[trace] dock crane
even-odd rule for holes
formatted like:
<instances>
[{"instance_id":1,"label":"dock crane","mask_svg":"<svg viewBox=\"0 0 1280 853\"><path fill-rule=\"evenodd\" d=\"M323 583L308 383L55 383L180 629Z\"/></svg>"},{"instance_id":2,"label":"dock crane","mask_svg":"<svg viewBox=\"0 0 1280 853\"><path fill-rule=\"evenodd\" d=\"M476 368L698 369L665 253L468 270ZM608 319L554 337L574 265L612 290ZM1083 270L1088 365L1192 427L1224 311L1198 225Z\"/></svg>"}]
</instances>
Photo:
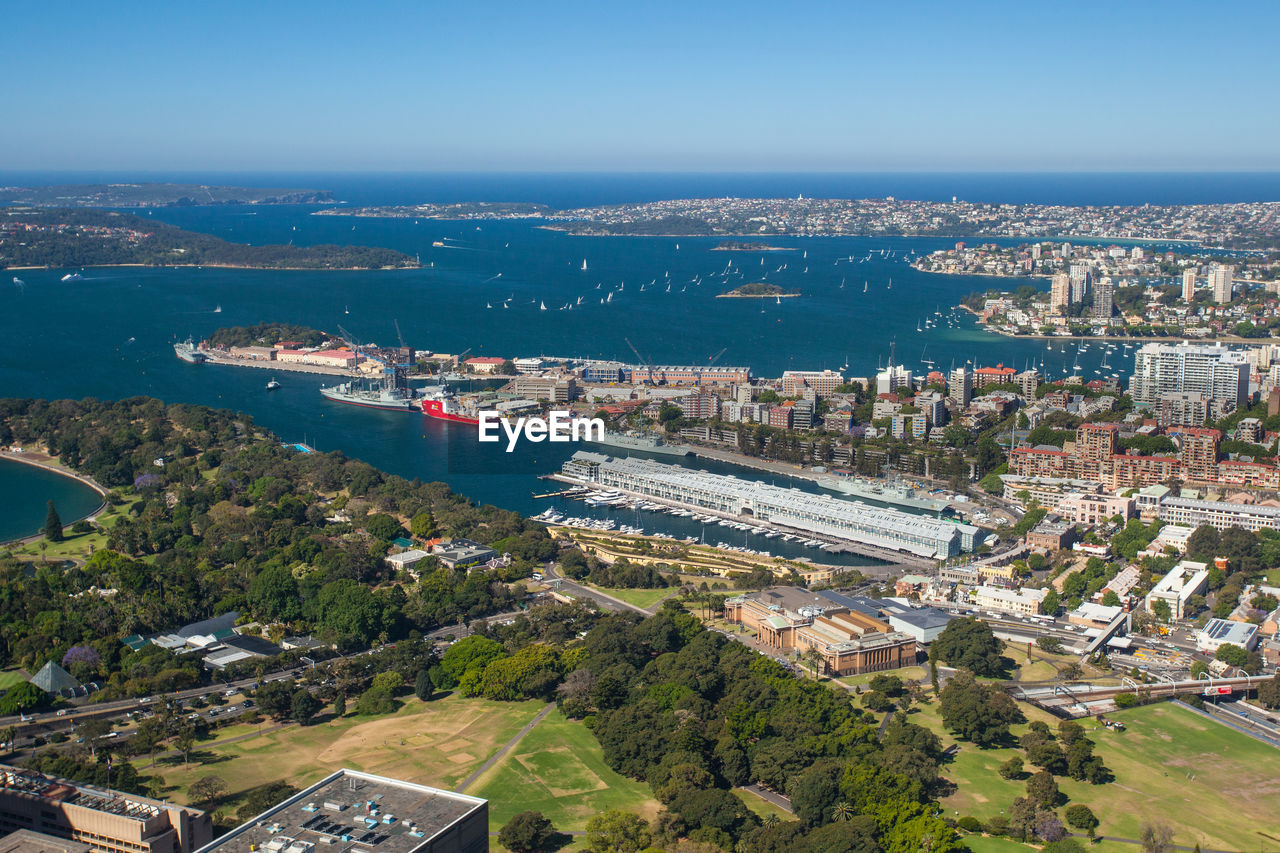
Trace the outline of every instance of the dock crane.
<instances>
[{"instance_id":1,"label":"dock crane","mask_svg":"<svg viewBox=\"0 0 1280 853\"><path fill-rule=\"evenodd\" d=\"M660 384L655 381L652 361L643 356L632 343L628 338L624 337L624 340L639 360L646 366L648 371L646 384Z\"/></svg>"}]
</instances>

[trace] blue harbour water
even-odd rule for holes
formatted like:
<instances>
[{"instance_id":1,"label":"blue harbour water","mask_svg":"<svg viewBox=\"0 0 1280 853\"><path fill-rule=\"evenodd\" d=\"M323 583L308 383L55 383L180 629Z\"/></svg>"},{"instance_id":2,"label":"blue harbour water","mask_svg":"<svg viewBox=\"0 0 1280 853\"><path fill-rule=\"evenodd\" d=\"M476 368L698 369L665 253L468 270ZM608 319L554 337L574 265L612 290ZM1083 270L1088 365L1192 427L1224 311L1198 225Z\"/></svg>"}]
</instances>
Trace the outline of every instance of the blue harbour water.
<instances>
[{"instance_id":1,"label":"blue harbour water","mask_svg":"<svg viewBox=\"0 0 1280 853\"><path fill-rule=\"evenodd\" d=\"M967 362L1041 367L1051 376L1064 374L1078 357L1083 375L1126 374L1132 363L1117 349L1104 370L1099 345L1081 353L987 333L954 307L965 294L988 287L992 279L927 275L911 270L903 256L949 246L954 240L895 238L768 238L796 251L760 254L713 251L717 238L581 238L537 227L536 221L458 222L313 216L309 205L159 209L142 215L230 240L254 243L351 243L390 247L419 257L427 269L383 272L332 272L109 268L86 270L82 281L62 283L62 269L5 273L0 293L0 396L120 398L135 395L239 409L285 438L347 453L402 476L446 481L471 498L531 514L548 505L531 497L549 484L513 470L512 461L497 445L474 445L477 461L461 473L450 469L447 437L471 442L473 427L329 403L316 390L334 379L282 372L282 389L268 394L266 371L181 363L170 344L189 335L199 338L219 327L279 320L335 331L339 323L363 342L394 343L396 320L408 343L425 350L507 356L548 355L636 360L627 341L655 363L702 364L723 349L718 364L744 364L765 377L790 369L832 368L867 377L896 350L897 361L923 371L927 359L940 371ZM337 198L361 205L470 200L534 201L563 206L711 195L961 197L1077 203L1127 203L1280 198L1279 176L1097 176L713 176L199 175L206 182L334 189ZM801 292L801 298L777 301L714 298L739 284L763 279ZM574 448L546 444L519 448L521 468L552 472ZM639 523L681 535L699 535L696 523L642 513ZM112 179L119 176L0 175L0 184ZM730 259L742 278L721 277ZM787 545L768 541L774 553L788 553ZM588 515L580 503L564 509Z\"/></svg>"},{"instance_id":2,"label":"blue harbour water","mask_svg":"<svg viewBox=\"0 0 1280 853\"><path fill-rule=\"evenodd\" d=\"M0 543L38 533L43 529L47 511L47 501L53 500L63 522L69 526L74 520L84 517L99 507L102 502L97 492L73 479L48 470L0 458Z\"/></svg>"}]
</instances>

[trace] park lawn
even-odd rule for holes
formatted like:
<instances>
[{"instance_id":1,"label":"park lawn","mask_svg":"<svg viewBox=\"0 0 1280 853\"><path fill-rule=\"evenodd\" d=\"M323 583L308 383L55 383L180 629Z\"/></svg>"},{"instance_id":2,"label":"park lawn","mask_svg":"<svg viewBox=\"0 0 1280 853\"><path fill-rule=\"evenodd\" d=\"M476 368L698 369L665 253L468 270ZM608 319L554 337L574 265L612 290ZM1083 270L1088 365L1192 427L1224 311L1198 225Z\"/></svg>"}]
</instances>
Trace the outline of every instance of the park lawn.
<instances>
[{"instance_id":1,"label":"park lawn","mask_svg":"<svg viewBox=\"0 0 1280 853\"><path fill-rule=\"evenodd\" d=\"M1268 570L1266 574L1266 580L1268 585L1280 585L1280 568L1273 568L1275 569Z\"/></svg>"},{"instance_id":2,"label":"park lawn","mask_svg":"<svg viewBox=\"0 0 1280 853\"><path fill-rule=\"evenodd\" d=\"M152 772L164 776L164 797L188 802L186 793L192 782L214 773L226 781L229 794L221 805L234 807L242 793L260 784L281 779L301 788L340 768L350 768L447 789L452 788L494 753L534 717L544 704L536 701L504 703L480 699L465 699L455 694L427 703L410 696L395 714L374 717L350 715L340 719L324 718L322 722L306 727L292 725L232 744L198 744L186 769L180 759L164 759Z\"/></svg>"},{"instance_id":3,"label":"park lawn","mask_svg":"<svg viewBox=\"0 0 1280 853\"><path fill-rule=\"evenodd\" d=\"M733 792L752 812L762 819L774 814L782 822L797 820L793 814L743 788L734 788Z\"/></svg>"},{"instance_id":4,"label":"park lawn","mask_svg":"<svg viewBox=\"0 0 1280 853\"><path fill-rule=\"evenodd\" d=\"M1158 818L1173 827L1175 844L1223 849L1248 849L1257 842L1253 829L1276 824L1272 803L1280 790L1280 751L1178 705L1163 703L1108 715L1126 722L1126 733L1111 732L1088 719L1080 720L1116 781L1098 787L1060 776L1056 781L1070 803L1086 803L1100 819L1099 835L1138 839L1144 820ZM1025 756L1020 749L980 749L967 742L960 742L958 754L942 768L943 775L957 785L957 792L941 801L952 817L972 815L984 821L1007 810L1015 797L1025 796L1025 782L1001 779L997 767L1013 755ZM935 701L910 714L912 721L937 732L947 747L957 741L942 729ZM1056 729L1057 720L1038 708L1019 703L1028 720L1041 719ZM1012 728L1015 737L1025 732L1025 724Z\"/></svg>"},{"instance_id":5,"label":"park lawn","mask_svg":"<svg viewBox=\"0 0 1280 853\"><path fill-rule=\"evenodd\" d=\"M20 670L8 670L0 672L0 691L7 690L27 680L27 676Z\"/></svg>"},{"instance_id":6,"label":"park lawn","mask_svg":"<svg viewBox=\"0 0 1280 853\"><path fill-rule=\"evenodd\" d=\"M836 680L851 687L857 685L864 686L877 676L882 675L890 675L898 677L904 682L913 679L927 685L929 681L928 671L925 666L914 665L894 670L887 670L842 677Z\"/></svg>"},{"instance_id":7,"label":"park lawn","mask_svg":"<svg viewBox=\"0 0 1280 853\"><path fill-rule=\"evenodd\" d=\"M644 609L648 609L670 595L678 594L678 589L670 587L650 589L638 588L610 588L590 584L584 585L637 607Z\"/></svg>"},{"instance_id":8,"label":"park lawn","mask_svg":"<svg viewBox=\"0 0 1280 853\"><path fill-rule=\"evenodd\" d=\"M64 541L56 543L40 540L32 542L19 549L15 549L15 553L26 556L41 557L50 560L62 560L66 559L87 560L92 552L106 548L108 540L105 530L109 530L125 515L130 507L139 499L130 499L117 507L109 506L97 517L95 529L89 533L75 534L71 532L71 524L65 524ZM40 547L42 543L46 546L43 553Z\"/></svg>"},{"instance_id":9,"label":"park lawn","mask_svg":"<svg viewBox=\"0 0 1280 853\"><path fill-rule=\"evenodd\" d=\"M964 834L963 843L974 853L1026 853L1039 849L1039 847L1026 844L1007 837L986 836L978 834ZM1101 840L1090 843L1083 837L1078 839L1089 853L1137 853L1142 849L1136 845L1115 841Z\"/></svg>"},{"instance_id":10,"label":"park lawn","mask_svg":"<svg viewBox=\"0 0 1280 853\"><path fill-rule=\"evenodd\" d=\"M599 743L583 723L566 718L559 710L554 710L525 736L505 757L483 775L467 790L468 794L489 799L490 830L495 832L516 814L526 810L541 811L558 831L582 831L591 817L609 809L621 809L637 813L647 819L654 817L659 807L647 785L622 776L605 764Z\"/></svg>"}]
</instances>

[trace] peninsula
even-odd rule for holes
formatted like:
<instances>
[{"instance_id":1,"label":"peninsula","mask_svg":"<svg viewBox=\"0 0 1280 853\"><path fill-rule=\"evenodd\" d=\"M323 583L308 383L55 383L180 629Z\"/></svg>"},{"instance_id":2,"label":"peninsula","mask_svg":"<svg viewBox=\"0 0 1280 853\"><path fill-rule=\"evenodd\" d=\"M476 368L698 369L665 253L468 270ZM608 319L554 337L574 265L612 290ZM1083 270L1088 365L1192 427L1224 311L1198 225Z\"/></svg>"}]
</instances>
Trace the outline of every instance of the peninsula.
<instances>
[{"instance_id":1,"label":"peninsula","mask_svg":"<svg viewBox=\"0 0 1280 853\"><path fill-rule=\"evenodd\" d=\"M249 204L306 204L333 203L332 192L309 189L256 188L174 183L122 183L118 184L74 184L27 187L0 187L0 203L55 208L136 208Z\"/></svg>"},{"instance_id":2,"label":"peninsula","mask_svg":"<svg viewBox=\"0 0 1280 853\"><path fill-rule=\"evenodd\" d=\"M211 266L258 269L335 270L417 268L417 260L403 253L389 249L358 246L317 245L313 246L273 245L256 246L229 242L215 236L188 231L133 214L99 210L10 208L0 213L0 268L67 268L97 266Z\"/></svg>"},{"instance_id":3,"label":"peninsula","mask_svg":"<svg viewBox=\"0 0 1280 853\"><path fill-rule=\"evenodd\" d=\"M393 206L353 207L340 206L318 210L313 215L373 218L417 218L455 220L475 219L488 220L530 218L544 217L555 212L545 205L530 203L496 202L464 202L443 204L426 203L417 205Z\"/></svg>"},{"instance_id":4,"label":"peninsula","mask_svg":"<svg viewBox=\"0 0 1280 853\"><path fill-rule=\"evenodd\" d=\"M780 286L775 284L760 282L752 282L740 286L726 293L718 294L716 298L792 298L801 296L799 292L789 292Z\"/></svg>"},{"instance_id":5,"label":"peninsula","mask_svg":"<svg viewBox=\"0 0 1280 853\"><path fill-rule=\"evenodd\" d=\"M1267 249L1280 247L1280 203L1268 202L1187 205L1085 206L949 201L887 199L727 198L680 199L557 210L541 205L502 203L471 203L357 208L337 207L315 212L319 215L457 219L541 218L547 221L542 227L582 236L633 236L753 238L768 236L822 236L998 238L1017 240L1122 240L1128 242L1166 242L1235 249ZM760 246L729 241L716 248L726 251L761 251ZM769 246L766 251L786 250Z\"/></svg>"}]
</instances>

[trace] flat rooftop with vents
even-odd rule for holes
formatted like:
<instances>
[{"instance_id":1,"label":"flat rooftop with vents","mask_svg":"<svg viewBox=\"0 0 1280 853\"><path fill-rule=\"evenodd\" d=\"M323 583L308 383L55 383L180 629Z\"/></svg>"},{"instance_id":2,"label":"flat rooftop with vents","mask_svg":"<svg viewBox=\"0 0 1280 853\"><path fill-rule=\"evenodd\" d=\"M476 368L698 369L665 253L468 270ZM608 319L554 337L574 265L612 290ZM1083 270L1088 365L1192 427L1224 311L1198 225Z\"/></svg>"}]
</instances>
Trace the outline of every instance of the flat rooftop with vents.
<instances>
[{"instance_id":1,"label":"flat rooftop with vents","mask_svg":"<svg viewBox=\"0 0 1280 853\"><path fill-rule=\"evenodd\" d=\"M289 853L429 853L481 853L488 850L488 801L409 782L343 769L284 801L201 849L196 853Z\"/></svg>"}]
</instances>

